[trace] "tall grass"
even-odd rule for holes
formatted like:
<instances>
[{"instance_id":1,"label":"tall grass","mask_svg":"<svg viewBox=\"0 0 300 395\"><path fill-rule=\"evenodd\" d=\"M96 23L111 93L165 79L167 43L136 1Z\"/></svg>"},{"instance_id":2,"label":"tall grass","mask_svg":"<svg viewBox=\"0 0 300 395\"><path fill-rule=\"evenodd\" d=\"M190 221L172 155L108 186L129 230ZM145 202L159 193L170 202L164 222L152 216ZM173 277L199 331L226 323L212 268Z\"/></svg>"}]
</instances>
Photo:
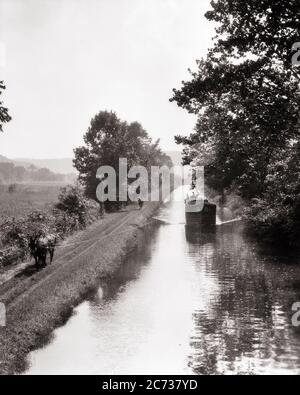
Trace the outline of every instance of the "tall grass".
<instances>
[{"instance_id":1,"label":"tall grass","mask_svg":"<svg viewBox=\"0 0 300 395\"><path fill-rule=\"evenodd\" d=\"M0 223L6 219L11 217L20 218L34 210L39 210L50 209L51 207L57 200L62 184L54 183L42 183L38 184L16 184L16 188L15 192L9 193L9 185L0 184Z\"/></svg>"}]
</instances>

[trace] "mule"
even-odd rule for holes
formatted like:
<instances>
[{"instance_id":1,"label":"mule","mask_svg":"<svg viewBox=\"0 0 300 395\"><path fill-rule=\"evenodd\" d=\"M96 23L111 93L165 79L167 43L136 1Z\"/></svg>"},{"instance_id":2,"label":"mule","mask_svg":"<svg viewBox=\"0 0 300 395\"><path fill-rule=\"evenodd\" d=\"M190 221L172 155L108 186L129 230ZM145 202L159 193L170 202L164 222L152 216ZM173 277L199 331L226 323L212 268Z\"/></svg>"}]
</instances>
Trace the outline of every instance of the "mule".
<instances>
[{"instance_id":1,"label":"mule","mask_svg":"<svg viewBox=\"0 0 300 395\"><path fill-rule=\"evenodd\" d=\"M31 254L34 258L37 271L41 265L41 267L45 267L47 264L47 254L49 251L50 259L50 264L52 263L54 256L55 249L57 241L55 234L49 234L47 235L30 238L29 242L29 246Z\"/></svg>"}]
</instances>

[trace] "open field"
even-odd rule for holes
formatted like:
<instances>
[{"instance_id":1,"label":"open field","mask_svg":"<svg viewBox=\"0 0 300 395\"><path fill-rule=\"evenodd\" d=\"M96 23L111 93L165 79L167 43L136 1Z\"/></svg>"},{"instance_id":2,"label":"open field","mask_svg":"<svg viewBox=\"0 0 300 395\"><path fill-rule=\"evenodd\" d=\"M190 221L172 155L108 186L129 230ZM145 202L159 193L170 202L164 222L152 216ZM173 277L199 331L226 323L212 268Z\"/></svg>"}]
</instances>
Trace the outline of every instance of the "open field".
<instances>
[{"instance_id":1,"label":"open field","mask_svg":"<svg viewBox=\"0 0 300 395\"><path fill-rule=\"evenodd\" d=\"M0 185L0 222L2 221L7 217L14 217L19 218L29 213L33 210L46 209L56 202L60 191L61 187L65 186L65 183L56 183L47 182L43 183L36 183L16 184L16 188L15 192L8 192L9 185Z\"/></svg>"}]
</instances>

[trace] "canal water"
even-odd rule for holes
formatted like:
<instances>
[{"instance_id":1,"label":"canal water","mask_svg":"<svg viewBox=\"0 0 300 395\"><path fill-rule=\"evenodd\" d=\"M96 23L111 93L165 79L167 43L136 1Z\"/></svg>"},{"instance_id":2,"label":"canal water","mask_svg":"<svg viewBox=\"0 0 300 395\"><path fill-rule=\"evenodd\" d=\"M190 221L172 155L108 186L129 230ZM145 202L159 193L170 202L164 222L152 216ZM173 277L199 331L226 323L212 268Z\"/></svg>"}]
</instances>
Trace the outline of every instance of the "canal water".
<instances>
[{"instance_id":1,"label":"canal water","mask_svg":"<svg viewBox=\"0 0 300 395\"><path fill-rule=\"evenodd\" d=\"M222 224L220 219L215 233L195 233L185 228L183 205L175 202L163 207L149 226L139 234L139 246L126 260L124 264L109 283L103 282L97 291L76 308L73 315L64 326L55 331L51 341L42 348L31 353L28 358L28 374L300 374L300 331L292 325L292 305L300 300L300 259L286 257L263 249L244 235L241 224Z\"/></svg>"}]
</instances>

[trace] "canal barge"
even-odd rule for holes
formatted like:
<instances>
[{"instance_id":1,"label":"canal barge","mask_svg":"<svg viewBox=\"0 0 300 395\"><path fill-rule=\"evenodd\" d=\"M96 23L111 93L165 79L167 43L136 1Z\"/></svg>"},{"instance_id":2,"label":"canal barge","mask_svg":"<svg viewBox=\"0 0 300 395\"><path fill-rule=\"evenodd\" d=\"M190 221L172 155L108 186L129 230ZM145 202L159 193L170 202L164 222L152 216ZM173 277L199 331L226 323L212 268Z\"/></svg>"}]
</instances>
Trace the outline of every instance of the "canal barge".
<instances>
[{"instance_id":1,"label":"canal barge","mask_svg":"<svg viewBox=\"0 0 300 395\"><path fill-rule=\"evenodd\" d=\"M217 206L201 196L196 189L191 189L187 195L185 202L185 209L186 225L201 228L210 228L216 226L216 212Z\"/></svg>"}]
</instances>

